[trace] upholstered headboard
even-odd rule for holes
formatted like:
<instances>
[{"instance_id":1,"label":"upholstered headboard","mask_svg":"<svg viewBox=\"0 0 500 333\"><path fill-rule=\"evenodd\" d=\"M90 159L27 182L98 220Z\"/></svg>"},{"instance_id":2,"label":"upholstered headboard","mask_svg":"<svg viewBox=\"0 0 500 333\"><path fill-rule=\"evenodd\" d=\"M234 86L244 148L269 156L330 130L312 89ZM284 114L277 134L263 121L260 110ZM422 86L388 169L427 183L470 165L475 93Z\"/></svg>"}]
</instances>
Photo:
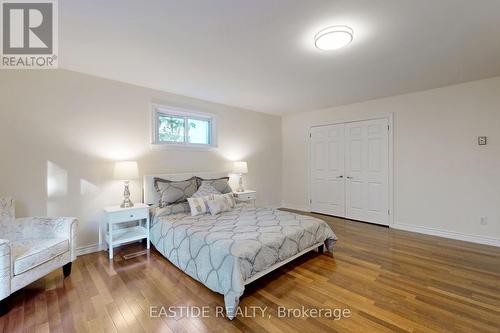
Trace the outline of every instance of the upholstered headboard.
<instances>
[{"instance_id":1,"label":"upholstered headboard","mask_svg":"<svg viewBox=\"0 0 500 333\"><path fill-rule=\"evenodd\" d=\"M154 204L158 203L159 199L158 195L153 182L154 178L156 177L168 180L176 181L180 181L188 179L194 176L196 176L207 179L226 177L228 176L228 172L194 172L190 173L170 174L160 174L144 175L144 183L143 187L144 191L143 198L143 202L147 204Z\"/></svg>"}]
</instances>

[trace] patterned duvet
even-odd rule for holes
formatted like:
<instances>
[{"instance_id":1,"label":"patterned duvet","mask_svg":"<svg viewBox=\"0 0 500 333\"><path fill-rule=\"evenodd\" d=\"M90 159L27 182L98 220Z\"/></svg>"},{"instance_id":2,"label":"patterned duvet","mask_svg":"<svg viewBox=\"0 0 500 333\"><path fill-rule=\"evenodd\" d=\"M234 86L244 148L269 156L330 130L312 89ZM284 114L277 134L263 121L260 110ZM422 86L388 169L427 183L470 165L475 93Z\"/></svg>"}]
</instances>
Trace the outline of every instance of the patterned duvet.
<instances>
[{"instance_id":1,"label":"patterned duvet","mask_svg":"<svg viewBox=\"0 0 500 333\"><path fill-rule=\"evenodd\" d=\"M244 204L239 204L231 211L212 216L208 214L192 217L187 212L175 213L171 210L159 210L154 217L151 229L151 241L158 251L179 268L214 291L223 294L228 318L233 319L241 296L244 291L245 281L257 273L266 270L271 266L293 256L317 243L323 242L330 253L337 238L329 226L323 221L319 219L273 209L251 207Z\"/></svg>"}]
</instances>

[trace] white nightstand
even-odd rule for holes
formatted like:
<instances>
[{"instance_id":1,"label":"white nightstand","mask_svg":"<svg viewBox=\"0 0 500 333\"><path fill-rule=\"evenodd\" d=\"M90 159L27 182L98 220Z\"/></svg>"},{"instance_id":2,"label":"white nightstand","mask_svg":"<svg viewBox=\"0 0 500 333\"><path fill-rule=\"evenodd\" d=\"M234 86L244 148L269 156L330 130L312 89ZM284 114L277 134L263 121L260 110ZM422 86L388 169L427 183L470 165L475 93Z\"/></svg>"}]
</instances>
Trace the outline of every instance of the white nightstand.
<instances>
[{"instance_id":1,"label":"white nightstand","mask_svg":"<svg viewBox=\"0 0 500 333\"><path fill-rule=\"evenodd\" d=\"M135 203L134 207L126 208L122 208L119 206L104 207L104 221L107 226L107 230L105 229L104 239L108 245L109 258L113 260L113 248L125 243L145 239L147 240L147 249L150 249L149 236L150 221L149 206L141 203ZM114 225L126 222L133 222L135 221L139 221L139 225L114 229Z\"/></svg>"},{"instance_id":2,"label":"white nightstand","mask_svg":"<svg viewBox=\"0 0 500 333\"><path fill-rule=\"evenodd\" d=\"M256 194L257 192L253 190L246 190L242 192L233 192L234 195L237 201L244 202L252 202L255 206L256 198Z\"/></svg>"}]
</instances>

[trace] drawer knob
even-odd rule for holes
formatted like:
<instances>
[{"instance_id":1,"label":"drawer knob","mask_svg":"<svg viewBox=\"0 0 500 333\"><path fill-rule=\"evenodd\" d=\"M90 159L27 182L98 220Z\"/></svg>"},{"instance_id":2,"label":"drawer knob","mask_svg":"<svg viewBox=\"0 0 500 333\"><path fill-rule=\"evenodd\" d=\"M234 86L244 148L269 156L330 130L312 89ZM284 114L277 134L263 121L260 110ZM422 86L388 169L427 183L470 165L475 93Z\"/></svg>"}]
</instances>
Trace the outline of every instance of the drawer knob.
<instances>
[{"instance_id":1,"label":"drawer knob","mask_svg":"<svg viewBox=\"0 0 500 333\"><path fill-rule=\"evenodd\" d=\"M131 218L135 216L134 215L130 215Z\"/></svg>"}]
</instances>

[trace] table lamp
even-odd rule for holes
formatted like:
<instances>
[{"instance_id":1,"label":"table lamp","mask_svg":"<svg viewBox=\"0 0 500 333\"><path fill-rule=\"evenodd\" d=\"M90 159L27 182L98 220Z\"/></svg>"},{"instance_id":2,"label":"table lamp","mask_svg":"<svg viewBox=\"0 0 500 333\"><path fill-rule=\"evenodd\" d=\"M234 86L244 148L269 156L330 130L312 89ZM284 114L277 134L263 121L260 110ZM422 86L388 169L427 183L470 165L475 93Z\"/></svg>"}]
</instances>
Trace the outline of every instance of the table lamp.
<instances>
[{"instance_id":1,"label":"table lamp","mask_svg":"<svg viewBox=\"0 0 500 333\"><path fill-rule=\"evenodd\" d=\"M239 174L239 187L237 191L238 192L242 192L244 191L243 182L243 174L248 173L248 169L247 162L243 161L237 161L239 162L234 162L232 172L236 174Z\"/></svg>"},{"instance_id":2,"label":"table lamp","mask_svg":"<svg viewBox=\"0 0 500 333\"><path fill-rule=\"evenodd\" d=\"M135 179L139 177L138 170L137 162L133 161L121 161L115 163L114 170L114 179L124 181L124 198L123 202L119 207L125 208L134 206L131 200L130 201L129 181Z\"/></svg>"}]
</instances>

